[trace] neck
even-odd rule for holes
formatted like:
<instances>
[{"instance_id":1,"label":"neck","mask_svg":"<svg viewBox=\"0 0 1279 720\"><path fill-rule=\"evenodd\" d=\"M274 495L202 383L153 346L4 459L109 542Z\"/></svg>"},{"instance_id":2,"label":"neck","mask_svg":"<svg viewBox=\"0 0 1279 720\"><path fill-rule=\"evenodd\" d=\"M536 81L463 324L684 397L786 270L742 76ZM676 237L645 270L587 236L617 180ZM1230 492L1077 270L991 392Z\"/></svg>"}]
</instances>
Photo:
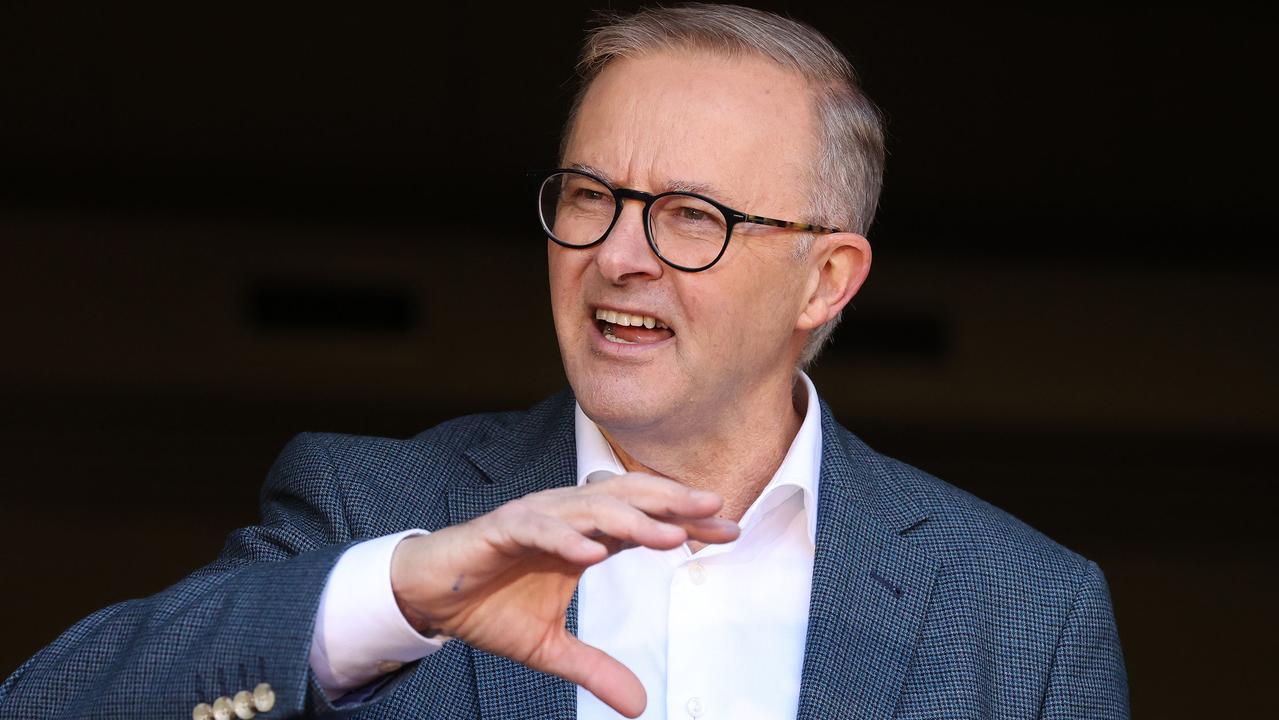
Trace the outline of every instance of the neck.
<instances>
[{"instance_id":1,"label":"neck","mask_svg":"<svg viewBox=\"0 0 1279 720\"><path fill-rule=\"evenodd\" d=\"M626 470L664 476L689 486L718 493L725 501L718 517L738 522L776 472L801 426L807 407L807 390L796 375L790 383L781 383L752 399L742 399L706 422L697 424L698 432L655 437L647 433L614 432L602 427L602 432Z\"/></svg>"}]
</instances>

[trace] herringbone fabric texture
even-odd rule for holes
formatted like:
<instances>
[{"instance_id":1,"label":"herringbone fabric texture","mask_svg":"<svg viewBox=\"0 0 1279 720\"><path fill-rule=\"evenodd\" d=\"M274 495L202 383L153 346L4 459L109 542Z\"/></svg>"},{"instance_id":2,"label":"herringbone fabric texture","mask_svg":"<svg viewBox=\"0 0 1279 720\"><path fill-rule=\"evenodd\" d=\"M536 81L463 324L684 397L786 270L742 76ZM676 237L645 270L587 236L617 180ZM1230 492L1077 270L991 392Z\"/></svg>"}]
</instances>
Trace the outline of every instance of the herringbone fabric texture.
<instances>
[{"instance_id":1,"label":"herringbone fabric texture","mask_svg":"<svg viewBox=\"0 0 1279 720\"><path fill-rule=\"evenodd\" d=\"M262 523L233 532L217 560L157 595L104 608L71 628L0 684L0 718L190 718L192 706L266 681L277 691L276 707L261 719L338 714L361 718L574 718L576 693L568 683L454 642L423 661L406 666L365 704L336 710L319 695L307 666L310 636L319 594L335 560L350 543L412 527L435 529L468 520L523 494L574 482L573 399L567 391L526 412L459 418L408 440L303 434L289 443L272 469L262 494ZM1128 717L1127 681L1106 583L1099 568L991 505L907 465L876 454L836 423L823 404L823 457L812 599L799 713L800 718L1101 719ZM576 630L576 600L566 619Z\"/></svg>"}]
</instances>

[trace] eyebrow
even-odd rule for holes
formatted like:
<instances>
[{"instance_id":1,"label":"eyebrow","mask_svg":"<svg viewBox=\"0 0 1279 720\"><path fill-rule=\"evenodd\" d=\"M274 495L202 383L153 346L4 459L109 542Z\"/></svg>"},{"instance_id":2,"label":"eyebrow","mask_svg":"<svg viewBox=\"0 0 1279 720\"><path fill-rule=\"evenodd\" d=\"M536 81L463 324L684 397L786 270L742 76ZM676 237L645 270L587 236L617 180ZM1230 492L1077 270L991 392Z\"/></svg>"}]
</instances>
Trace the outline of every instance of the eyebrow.
<instances>
[{"instance_id":1,"label":"eyebrow","mask_svg":"<svg viewBox=\"0 0 1279 720\"><path fill-rule=\"evenodd\" d=\"M676 179L668 181L660 192L680 192L700 194L719 200L724 195L713 186L707 183L689 181ZM569 168L586 172L603 180L611 186L617 187L617 183L606 173L598 168L582 163L572 163Z\"/></svg>"}]
</instances>

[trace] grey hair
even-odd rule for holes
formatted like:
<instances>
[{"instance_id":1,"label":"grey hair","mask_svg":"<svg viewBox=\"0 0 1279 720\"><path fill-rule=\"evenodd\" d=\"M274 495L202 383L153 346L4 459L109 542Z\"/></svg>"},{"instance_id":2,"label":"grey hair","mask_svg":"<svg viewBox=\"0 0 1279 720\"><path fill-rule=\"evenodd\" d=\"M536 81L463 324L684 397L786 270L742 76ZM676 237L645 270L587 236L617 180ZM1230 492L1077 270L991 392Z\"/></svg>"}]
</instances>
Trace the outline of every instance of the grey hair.
<instances>
[{"instance_id":1,"label":"grey hair","mask_svg":"<svg viewBox=\"0 0 1279 720\"><path fill-rule=\"evenodd\" d=\"M577 67L580 82L561 137L560 156L564 157L579 109L593 79L613 60L667 50L694 50L730 57L752 54L767 58L803 77L812 91L819 127L819 142L811 173L813 199L806 222L842 228L865 236L873 221L882 184L885 155L881 113L862 91L850 62L830 40L806 24L765 11L733 5L691 3L670 7L646 8L629 15L601 14L584 40ZM799 368L807 368L816 357L842 317L843 312L812 331L799 357ZM813 236L801 237L795 257L802 260L811 248Z\"/></svg>"}]
</instances>

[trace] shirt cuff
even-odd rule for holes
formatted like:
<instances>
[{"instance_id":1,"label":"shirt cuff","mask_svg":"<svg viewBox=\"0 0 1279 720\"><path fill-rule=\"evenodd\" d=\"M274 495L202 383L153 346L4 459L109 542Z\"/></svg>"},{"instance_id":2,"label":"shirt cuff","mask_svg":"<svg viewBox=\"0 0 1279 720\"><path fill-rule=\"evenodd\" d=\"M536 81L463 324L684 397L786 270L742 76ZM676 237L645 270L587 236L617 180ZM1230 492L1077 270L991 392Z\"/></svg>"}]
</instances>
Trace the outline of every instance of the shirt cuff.
<instances>
[{"instance_id":1,"label":"shirt cuff","mask_svg":"<svg viewBox=\"0 0 1279 720\"><path fill-rule=\"evenodd\" d=\"M440 649L449 638L442 636L426 638L411 627L399 609L392 590L390 576L392 555L399 542L408 537L428 534L425 530L415 529L366 541L353 546L341 556L330 574L320 598L310 652L309 662L320 687L331 702L353 689L369 684L371 680L398 670L405 663L418 660Z\"/></svg>"}]
</instances>

